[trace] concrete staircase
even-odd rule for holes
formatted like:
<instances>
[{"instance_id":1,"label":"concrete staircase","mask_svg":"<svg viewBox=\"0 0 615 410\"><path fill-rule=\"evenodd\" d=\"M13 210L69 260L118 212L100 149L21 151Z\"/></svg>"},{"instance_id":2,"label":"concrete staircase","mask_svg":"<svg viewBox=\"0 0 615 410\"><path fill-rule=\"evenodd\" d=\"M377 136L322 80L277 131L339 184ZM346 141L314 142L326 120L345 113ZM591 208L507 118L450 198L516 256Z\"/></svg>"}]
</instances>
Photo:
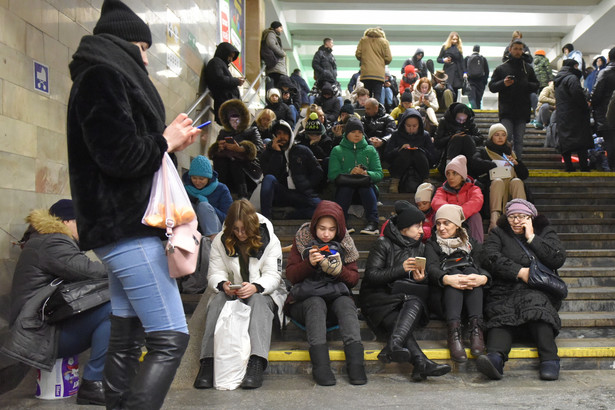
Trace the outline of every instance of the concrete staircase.
<instances>
[{"instance_id":1,"label":"concrete staircase","mask_svg":"<svg viewBox=\"0 0 615 410\"><path fill-rule=\"evenodd\" d=\"M569 294L560 311L563 327L557 339L563 369L615 369L615 174L593 171L589 173L565 173L559 156L554 149L543 147L545 133L528 125L525 137L524 161L530 169L530 178L526 181L539 212L547 216L565 243L568 257L564 266L559 272L569 286ZM284 331L274 333L269 359L268 373L308 373L311 369L305 333L290 322ZM446 344L446 330L444 321L432 320L427 326L416 333L417 340L429 358L449 363L455 372L476 371L474 359L460 365L451 361ZM190 331L193 337L175 381L175 385L190 386L198 370L198 356L200 349L200 340L204 327L204 307L202 302L197 308L190 323ZM385 341L378 341L362 319L361 330L364 343L367 372L392 373L409 372L411 365L381 364L376 357ZM514 345L506 369L537 369L538 364L535 346ZM379 212L382 223L391 213L396 199L413 199L411 194L388 194L389 179L380 183L381 192ZM297 229L305 220L274 219L273 224L283 246L291 244ZM328 334L332 365L337 372L344 372L343 346L338 330ZM354 233L353 238L360 252L359 267L362 276L370 248L376 237ZM476 122L483 135L487 135L489 127L498 120L495 111L477 111ZM200 295L185 295L185 301L194 308ZM432 171L432 183L438 187L442 182L442 177ZM366 221L352 219L349 224L360 229ZM358 293L359 285L353 291Z\"/></svg>"},{"instance_id":2,"label":"concrete staircase","mask_svg":"<svg viewBox=\"0 0 615 410\"><path fill-rule=\"evenodd\" d=\"M569 294L560 311L563 327L557 340L564 369L612 369L615 358L615 243L615 174L593 171L589 173L564 173L560 155L552 148L543 148L545 133L528 125L525 137L524 161L531 170L527 183L539 212L547 216L566 245L568 258L560 273L569 286ZM304 373L310 369L305 333L291 324L280 334L276 335L271 348L269 373ZM445 361L453 366L455 371L475 370L473 359L461 365L451 361L446 345L446 330L444 321L432 320L427 326L416 333L418 341L429 358ZM397 372L406 366L394 364L382 365L376 357L384 342L378 341L365 322L361 321L363 339L366 349L365 358L369 372ZM535 346L518 345L513 350L506 368L537 368ZM381 184L381 206L379 210L382 222L392 212L394 200L412 198L409 194L388 194L388 181L386 177ZM281 219L272 221L283 246L291 244L296 230L303 221ZM341 371L344 366L343 345L336 330L329 333L331 356L334 368ZM352 234L360 253L359 268L362 275L368 254L375 237ZM487 135L489 127L497 121L497 112L477 112L476 122L483 135ZM350 224L360 228L365 221L353 220ZM436 187L442 182L438 175L432 174Z\"/></svg>"}]
</instances>

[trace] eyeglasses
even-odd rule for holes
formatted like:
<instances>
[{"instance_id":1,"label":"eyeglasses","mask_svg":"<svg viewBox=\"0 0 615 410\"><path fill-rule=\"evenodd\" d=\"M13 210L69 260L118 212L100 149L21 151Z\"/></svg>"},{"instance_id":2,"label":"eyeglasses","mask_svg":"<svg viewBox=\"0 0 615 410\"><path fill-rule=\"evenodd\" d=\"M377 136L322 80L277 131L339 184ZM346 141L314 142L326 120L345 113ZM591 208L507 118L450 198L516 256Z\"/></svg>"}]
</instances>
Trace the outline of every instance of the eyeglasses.
<instances>
[{"instance_id":1,"label":"eyeglasses","mask_svg":"<svg viewBox=\"0 0 615 410\"><path fill-rule=\"evenodd\" d=\"M521 214L516 214L507 216L508 221L513 221L517 220L521 222L528 220L530 217L529 215Z\"/></svg>"}]
</instances>

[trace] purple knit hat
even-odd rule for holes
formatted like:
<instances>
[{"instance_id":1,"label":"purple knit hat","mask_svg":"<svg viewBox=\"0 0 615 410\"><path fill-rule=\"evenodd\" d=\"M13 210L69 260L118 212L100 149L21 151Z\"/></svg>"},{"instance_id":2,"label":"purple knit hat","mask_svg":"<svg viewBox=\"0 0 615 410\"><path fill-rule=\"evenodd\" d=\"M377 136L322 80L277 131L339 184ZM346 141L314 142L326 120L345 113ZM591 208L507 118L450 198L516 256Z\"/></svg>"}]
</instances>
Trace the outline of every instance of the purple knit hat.
<instances>
[{"instance_id":1,"label":"purple knit hat","mask_svg":"<svg viewBox=\"0 0 615 410\"><path fill-rule=\"evenodd\" d=\"M510 201L506 204L506 216L509 216L513 214L521 214L528 215L534 218L538 215L538 213L534 205L526 200L518 198Z\"/></svg>"}]
</instances>

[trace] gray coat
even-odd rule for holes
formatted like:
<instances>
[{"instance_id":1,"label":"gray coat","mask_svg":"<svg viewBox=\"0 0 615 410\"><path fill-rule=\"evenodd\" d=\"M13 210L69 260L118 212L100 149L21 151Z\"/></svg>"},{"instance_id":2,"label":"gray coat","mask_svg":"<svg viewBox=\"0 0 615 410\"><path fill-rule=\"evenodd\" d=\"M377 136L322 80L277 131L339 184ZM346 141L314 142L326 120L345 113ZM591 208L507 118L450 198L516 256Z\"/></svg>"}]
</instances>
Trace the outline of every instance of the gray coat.
<instances>
[{"instance_id":1,"label":"gray coat","mask_svg":"<svg viewBox=\"0 0 615 410\"><path fill-rule=\"evenodd\" d=\"M27 233L29 237L18 260L13 277L9 323L10 333L0 349L1 352L15 359L40 369L51 371L55 361L58 349L59 327L45 323L41 315L41 308L44 301L55 290L48 285L55 279L60 278L67 282L75 282L90 279L107 277L107 270L101 263L92 261L82 252L64 224L50 215L48 211L37 210L30 213L27 220L31 225Z\"/></svg>"},{"instance_id":2,"label":"gray coat","mask_svg":"<svg viewBox=\"0 0 615 410\"><path fill-rule=\"evenodd\" d=\"M268 28L263 31L261 39L261 48L260 52L261 56L261 60L266 64L266 74L277 73L287 75L286 62L286 54L282 47L281 39L274 29Z\"/></svg>"}]
</instances>

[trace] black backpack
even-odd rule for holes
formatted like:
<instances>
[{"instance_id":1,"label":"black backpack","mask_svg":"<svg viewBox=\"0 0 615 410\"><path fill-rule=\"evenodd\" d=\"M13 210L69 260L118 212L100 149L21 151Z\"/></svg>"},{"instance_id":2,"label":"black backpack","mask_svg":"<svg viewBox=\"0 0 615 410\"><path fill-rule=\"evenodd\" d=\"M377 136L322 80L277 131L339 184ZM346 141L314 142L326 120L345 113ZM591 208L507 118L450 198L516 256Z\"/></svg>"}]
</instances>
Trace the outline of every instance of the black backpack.
<instances>
[{"instance_id":1,"label":"black backpack","mask_svg":"<svg viewBox=\"0 0 615 410\"><path fill-rule=\"evenodd\" d=\"M478 54L474 54L469 57L467 65L467 74L470 79L478 79L484 77L484 66L483 57Z\"/></svg>"}]
</instances>

